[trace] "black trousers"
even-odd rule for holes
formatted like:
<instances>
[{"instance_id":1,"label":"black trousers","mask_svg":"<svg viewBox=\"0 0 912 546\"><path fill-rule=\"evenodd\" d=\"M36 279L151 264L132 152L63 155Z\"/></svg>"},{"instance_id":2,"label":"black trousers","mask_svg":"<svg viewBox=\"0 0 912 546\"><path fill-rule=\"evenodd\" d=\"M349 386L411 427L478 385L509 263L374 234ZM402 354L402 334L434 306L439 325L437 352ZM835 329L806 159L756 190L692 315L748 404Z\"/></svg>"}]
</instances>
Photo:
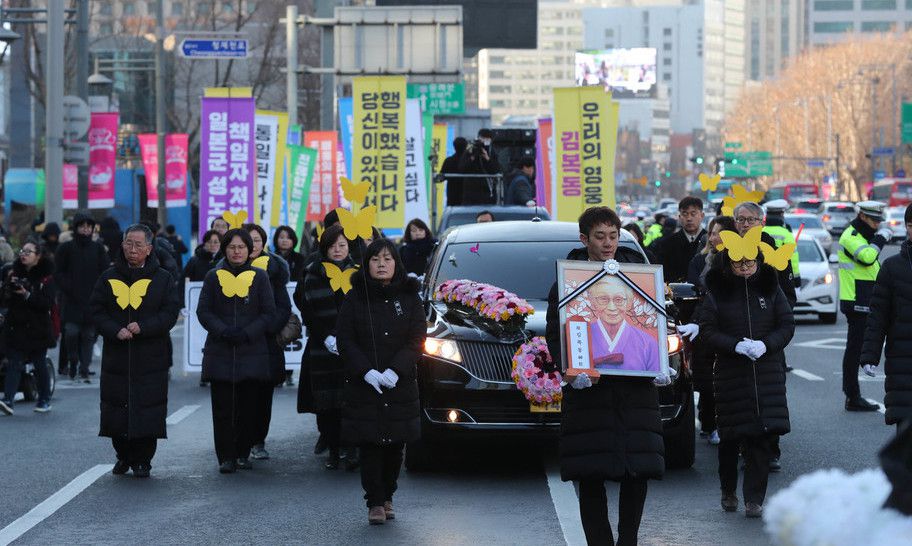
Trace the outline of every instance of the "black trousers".
<instances>
[{"instance_id":1,"label":"black trousers","mask_svg":"<svg viewBox=\"0 0 912 546\"><path fill-rule=\"evenodd\" d=\"M856 312L846 312L848 327L846 345L842 363L843 381L843 390L847 398L851 399L860 397L860 390L858 376L864 332L867 314Z\"/></svg>"},{"instance_id":2,"label":"black trousers","mask_svg":"<svg viewBox=\"0 0 912 546\"><path fill-rule=\"evenodd\" d=\"M70 378L75 378L77 373L87 377L92 360L94 344L96 340L96 332L94 324L90 323L86 324L80 324L68 322L64 326L64 341L67 346L66 354L69 361L69 374Z\"/></svg>"},{"instance_id":3,"label":"black trousers","mask_svg":"<svg viewBox=\"0 0 912 546\"><path fill-rule=\"evenodd\" d=\"M617 543L615 543L608 516L607 497L604 481L598 480L580 480L579 485L579 501L582 526L589 545L628 546L635 546L647 493L647 480L629 478L621 481L619 491L619 526Z\"/></svg>"},{"instance_id":4,"label":"black trousers","mask_svg":"<svg viewBox=\"0 0 912 546\"><path fill-rule=\"evenodd\" d=\"M157 438L134 438L130 439L122 438L112 438L112 444L117 455L117 459L126 462L132 466L143 464L150 464L157 447Z\"/></svg>"},{"instance_id":5,"label":"black trousers","mask_svg":"<svg viewBox=\"0 0 912 546\"><path fill-rule=\"evenodd\" d=\"M257 387L260 383L249 381L236 383L212 381L210 387L215 447L219 463L248 457L257 425L256 417Z\"/></svg>"},{"instance_id":6,"label":"black trousers","mask_svg":"<svg viewBox=\"0 0 912 546\"><path fill-rule=\"evenodd\" d=\"M743 497L745 503L750 502L762 505L765 499L767 488L769 472L769 461L772 455L772 445L774 434L757 436L743 437L739 439L723 439L718 447L719 466L718 471L720 479L721 491L728 493L733 493L737 490L738 478L738 463L739 447L745 463L743 486Z\"/></svg>"},{"instance_id":7,"label":"black trousers","mask_svg":"<svg viewBox=\"0 0 912 546\"><path fill-rule=\"evenodd\" d=\"M360 469L362 486L365 491L364 497L368 508L376 506L383 506L385 501L391 501L395 492L403 458L404 442L400 442L387 445L365 444L360 445L361 459Z\"/></svg>"},{"instance_id":8,"label":"black trousers","mask_svg":"<svg viewBox=\"0 0 912 546\"><path fill-rule=\"evenodd\" d=\"M256 418L256 423L253 434L251 445L257 445L264 444L270 427L273 402L273 397L275 386L271 383L258 383L256 385L256 400L255 404Z\"/></svg>"},{"instance_id":9,"label":"black trousers","mask_svg":"<svg viewBox=\"0 0 912 546\"><path fill-rule=\"evenodd\" d=\"M711 387L700 392L697 408L702 432L709 434L716 429L715 401L713 392Z\"/></svg>"},{"instance_id":10,"label":"black trousers","mask_svg":"<svg viewBox=\"0 0 912 546\"><path fill-rule=\"evenodd\" d=\"M321 434L329 449L338 451L340 447L341 426L342 414L340 409L322 411L316 414L317 427Z\"/></svg>"}]
</instances>

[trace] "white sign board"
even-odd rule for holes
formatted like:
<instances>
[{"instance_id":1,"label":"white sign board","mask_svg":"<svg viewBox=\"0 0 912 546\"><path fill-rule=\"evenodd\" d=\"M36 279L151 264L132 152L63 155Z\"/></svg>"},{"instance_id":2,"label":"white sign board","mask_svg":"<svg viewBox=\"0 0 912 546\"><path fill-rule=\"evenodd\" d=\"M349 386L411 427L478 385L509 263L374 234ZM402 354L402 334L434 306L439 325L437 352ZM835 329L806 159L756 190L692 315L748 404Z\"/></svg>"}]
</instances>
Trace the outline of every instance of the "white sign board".
<instances>
[{"instance_id":1,"label":"white sign board","mask_svg":"<svg viewBox=\"0 0 912 546\"><path fill-rule=\"evenodd\" d=\"M203 282L185 282L185 300L188 314L184 322L184 341L183 345L184 359L184 372L201 373L202 369L203 348L205 344L207 333L200 323L197 316L197 307ZM305 328L303 338L289 344L285 349L286 370L299 369L307 340ZM286 287L292 303L292 312L301 318L301 314L296 306L292 297L297 284L296 282L289 282Z\"/></svg>"}]
</instances>

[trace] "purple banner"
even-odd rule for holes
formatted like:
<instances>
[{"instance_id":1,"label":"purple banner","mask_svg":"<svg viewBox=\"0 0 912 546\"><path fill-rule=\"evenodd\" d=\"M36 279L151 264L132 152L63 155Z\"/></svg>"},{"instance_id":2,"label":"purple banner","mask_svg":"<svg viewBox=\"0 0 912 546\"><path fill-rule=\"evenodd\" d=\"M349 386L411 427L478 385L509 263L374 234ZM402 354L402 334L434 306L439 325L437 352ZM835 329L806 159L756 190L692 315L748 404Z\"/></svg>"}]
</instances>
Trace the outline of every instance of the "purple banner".
<instances>
[{"instance_id":1,"label":"purple banner","mask_svg":"<svg viewBox=\"0 0 912 546\"><path fill-rule=\"evenodd\" d=\"M225 211L236 212L244 209L252 219L255 199L254 184L256 175L255 164L254 132L255 102L253 98L203 98L201 111L199 217L199 233L204 234L214 219L222 216Z\"/></svg>"}]
</instances>

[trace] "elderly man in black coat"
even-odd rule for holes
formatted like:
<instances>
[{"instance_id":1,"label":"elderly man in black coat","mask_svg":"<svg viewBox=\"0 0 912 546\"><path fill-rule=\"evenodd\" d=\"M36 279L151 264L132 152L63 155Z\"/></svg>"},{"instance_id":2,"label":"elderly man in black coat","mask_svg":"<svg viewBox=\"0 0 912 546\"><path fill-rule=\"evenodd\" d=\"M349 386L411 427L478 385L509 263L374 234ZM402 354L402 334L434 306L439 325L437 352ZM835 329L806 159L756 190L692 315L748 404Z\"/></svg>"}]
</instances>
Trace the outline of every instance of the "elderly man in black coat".
<instances>
[{"instance_id":1,"label":"elderly man in black coat","mask_svg":"<svg viewBox=\"0 0 912 546\"><path fill-rule=\"evenodd\" d=\"M604 485L605 480L620 482L620 495L618 544L635 544L647 493L647 479L660 479L665 471L663 431L656 386L650 378L626 377L603 377L593 386L587 375L579 375L564 392L560 438L560 463L562 480L579 480L579 498L581 518L587 541L590 545L616 544L607 513L607 497ZM644 257L635 251L619 246L620 219L615 212L607 207L591 207L579 217L580 240L586 248L571 251L567 259L603 262L611 258L623 263L644 263ZM546 339L556 368L560 367L560 328L557 283L551 288L547 313Z\"/></svg>"},{"instance_id":2,"label":"elderly man in black coat","mask_svg":"<svg viewBox=\"0 0 912 546\"><path fill-rule=\"evenodd\" d=\"M118 458L112 473L121 475L131 468L135 477L148 477L158 438L166 438L166 426L170 336L170 330L175 324L181 304L169 273L161 267L152 251L152 233L146 226L134 225L125 232L122 249L113 266L101 275L91 295L91 311L99 331L104 338L101 372L101 418L100 435L111 438Z\"/></svg>"}]
</instances>

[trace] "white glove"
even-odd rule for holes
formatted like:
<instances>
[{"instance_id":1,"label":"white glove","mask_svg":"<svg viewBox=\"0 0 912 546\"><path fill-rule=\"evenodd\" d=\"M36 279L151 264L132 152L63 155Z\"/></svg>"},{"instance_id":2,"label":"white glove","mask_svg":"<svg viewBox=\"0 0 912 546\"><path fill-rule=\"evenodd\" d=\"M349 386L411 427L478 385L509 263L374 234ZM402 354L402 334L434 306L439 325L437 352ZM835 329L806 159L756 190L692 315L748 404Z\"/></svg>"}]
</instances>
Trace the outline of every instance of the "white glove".
<instances>
[{"instance_id":1,"label":"white glove","mask_svg":"<svg viewBox=\"0 0 912 546\"><path fill-rule=\"evenodd\" d=\"M756 340L747 340L750 345L749 352L750 352L749 356L754 360L761 358L766 352L766 347L764 343L760 341Z\"/></svg>"},{"instance_id":2,"label":"white glove","mask_svg":"<svg viewBox=\"0 0 912 546\"><path fill-rule=\"evenodd\" d=\"M750 344L750 340L746 338L742 341L737 343L735 349L736 353L753 359L751 356L750 349L751 345Z\"/></svg>"},{"instance_id":3,"label":"white glove","mask_svg":"<svg viewBox=\"0 0 912 546\"><path fill-rule=\"evenodd\" d=\"M185 307L186 308L182 308L180 312L181 316L186 317L190 316L189 315L189 310Z\"/></svg>"},{"instance_id":4,"label":"white glove","mask_svg":"<svg viewBox=\"0 0 912 546\"><path fill-rule=\"evenodd\" d=\"M364 376L364 380L376 390L379 394L383 394L380 386L383 379L383 374L375 369L370 369Z\"/></svg>"},{"instance_id":5,"label":"white glove","mask_svg":"<svg viewBox=\"0 0 912 546\"><path fill-rule=\"evenodd\" d=\"M866 364L862 366L863 372L867 375L871 377L875 377L876 375L876 366L878 365L870 364Z\"/></svg>"},{"instance_id":6,"label":"white glove","mask_svg":"<svg viewBox=\"0 0 912 546\"><path fill-rule=\"evenodd\" d=\"M670 385L672 381L670 377L664 374L659 374L652 380L655 385L660 387Z\"/></svg>"},{"instance_id":7,"label":"white glove","mask_svg":"<svg viewBox=\"0 0 912 546\"><path fill-rule=\"evenodd\" d=\"M588 388L592 386L592 382L588 375L584 374L579 374L573 380L570 385L573 388L578 390Z\"/></svg>"},{"instance_id":8,"label":"white glove","mask_svg":"<svg viewBox=\"0 0 912 546\"><path fill-rule=\"evenodd\" d=\"M893 236L893 231L886 227L882 227L874 234L881 236L889 243Z\"/></svg>"},{"instance_id":9,"label":"white glove","mask_svg":"<svg viewBox=\"0 0 912 546\"><path fill-rule=\"evenodd\" d=\"M388 367L381 375L380 384L384 387L390 389L394 388L396 385L398 380L398 376L394 370Z\"/></svg>"},{"instance_id":10,"label":"white glove","mask_svg":"<svg viewBox=\"0 0 912 546\"><path fill-rule=\"evenodd\" d=\"M691 342L699 335L700 329L698 324L692 323L677 326L677 330L683 337L687 337Z\"/></svg>"},{"instance_id":11,"label":"white glove","mask_svg":"<svg viewBox=\"0 0 912 546\"><path fill-rule=\"evenodd\" d=\"M324 345L329 352L338 356L339 352L338 351L336 337L331 335L326 337L324 341Z\"/></svg>"}]
</instances>

